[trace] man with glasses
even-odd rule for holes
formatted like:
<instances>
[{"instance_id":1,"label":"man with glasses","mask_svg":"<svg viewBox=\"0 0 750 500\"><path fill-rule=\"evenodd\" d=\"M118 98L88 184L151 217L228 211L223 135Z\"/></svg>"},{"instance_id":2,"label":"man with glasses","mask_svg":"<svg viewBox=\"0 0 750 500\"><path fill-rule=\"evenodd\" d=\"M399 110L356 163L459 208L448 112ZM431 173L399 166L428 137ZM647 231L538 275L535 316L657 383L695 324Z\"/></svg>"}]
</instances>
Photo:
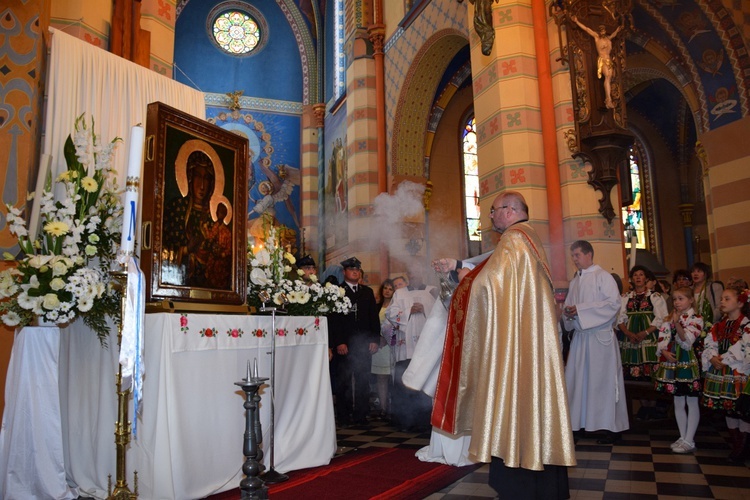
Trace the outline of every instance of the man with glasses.
<instances>
[{"instance_id":1,"label":"man with glasses","mask_svg":"<svg viewBox=\"0 0 750 500\"><path fill-rule=\"evenodd\" d=\"M490 462L489 484L504 498L569 498L567 467L576 464L564 382L564 372L557 329L553 289L547 261L540 239L528 221L528 208L522 194L507 190L494 200L490 213L493 229L502 234L493 255L469 272L459 283L453 295L448 316L445 346L437 387L432 420L433 425L451 434L470 432L469 457L481 462Z\"/></svg>"}]
</instances>

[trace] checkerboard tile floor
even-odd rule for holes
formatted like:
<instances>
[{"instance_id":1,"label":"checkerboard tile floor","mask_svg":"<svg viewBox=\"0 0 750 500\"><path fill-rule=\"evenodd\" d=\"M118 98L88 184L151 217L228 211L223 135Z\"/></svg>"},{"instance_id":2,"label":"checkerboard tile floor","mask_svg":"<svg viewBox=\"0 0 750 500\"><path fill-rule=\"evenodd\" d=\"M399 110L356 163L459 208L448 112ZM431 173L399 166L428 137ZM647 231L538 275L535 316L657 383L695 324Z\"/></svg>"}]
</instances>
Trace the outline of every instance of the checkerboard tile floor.
<instances>
[{"instance_id":1,"label":"checkerboard tile floor","mask_svg":"<svg viewBox=\"0 0 750 500\"><path fill-rule=\"evenodd\" d=\"M576 447L577 467L569 469L570 499L588 500L592 499L631 499L635 500L708 498L733 500L750 499L750 460L744 464L730 463L726 458L729 452L728 437L722 418L704 418L696 437L697 450L694 454L680 455L672 453L669 445L678 438L675 422L671 420L652 423L632 422L634 428L623 434L622 439L614 445L598 445L596 434L587 434L578 440ZM352 449L375 446L417 449L429 443L429 432L421 433L401 432L384 421L373 419L369 425L337 429L339 453L344 453ZM449 500L487 498L497 498L493 489L487 485L489 466L485 465L455 483L426 498L433 500Z\"/></svg>"}]
</instances>

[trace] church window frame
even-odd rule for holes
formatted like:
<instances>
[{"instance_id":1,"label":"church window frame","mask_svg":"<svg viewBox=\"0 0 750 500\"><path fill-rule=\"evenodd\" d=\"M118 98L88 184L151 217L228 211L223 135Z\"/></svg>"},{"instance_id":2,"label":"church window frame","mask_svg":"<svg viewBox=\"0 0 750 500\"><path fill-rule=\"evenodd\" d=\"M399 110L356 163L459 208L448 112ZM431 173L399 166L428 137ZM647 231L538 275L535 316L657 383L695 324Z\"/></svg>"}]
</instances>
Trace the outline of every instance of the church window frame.
<instances>
[{"instance_id":1,"label":"church window frame","mask_svg":"<svg viewBox=\"0 0 750 500\"><path fill-rule=\"evenodd\" d=\"M475 114L471 112L461 122L460 146L462 181L462 208L467 248L480 244L482 240L481 223L481 210L479 204L479 179L477 149L478 149Z\"/></svg>"},{"instance_id":2,"label":"church window frame","mask_svg":"<svg viewBox=\"0 0 750 500\"><path fill-rule=\"evenodd\" d=\"M624 235L624 245L626 250L632 249L632 237L635 232L637 239L636 248L647 250L658 258L660 253L657 236L657 218L655 212L655 196L653 183L652 166L649 152L645 144L636 136L633 146L629 149L628 154L629 171L631 176L632 203L621 208L621 213ZM634 228L629 227L631 219L636 219L637 223Z\"/></svg>"}]
</instances>

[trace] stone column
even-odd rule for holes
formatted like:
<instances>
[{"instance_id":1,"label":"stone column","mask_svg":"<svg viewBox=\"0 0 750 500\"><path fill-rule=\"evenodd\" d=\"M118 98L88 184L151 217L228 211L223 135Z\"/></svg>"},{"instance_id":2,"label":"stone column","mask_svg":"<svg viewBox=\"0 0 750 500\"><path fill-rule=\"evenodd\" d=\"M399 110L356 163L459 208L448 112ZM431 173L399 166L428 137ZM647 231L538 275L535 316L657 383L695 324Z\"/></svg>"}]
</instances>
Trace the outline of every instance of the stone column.
<instances>
[{"instance_id":1,"label":"stone column","mask_svg":"<svg viewBox=\"0 0 750 500\"><path fill-rule=\"evenodd\" d=\"M371 219L373 207L372 202L379 193L378 148L378 117L376 90L376 65L373 55L373 49L368 31L358 27L353 35L351 63L347 70L347 146L349 241L347 255L355 255L362 261L368 282L373 285L381 281L381 262L379 248L373 237Z\"/></svg>"}]
</instances>

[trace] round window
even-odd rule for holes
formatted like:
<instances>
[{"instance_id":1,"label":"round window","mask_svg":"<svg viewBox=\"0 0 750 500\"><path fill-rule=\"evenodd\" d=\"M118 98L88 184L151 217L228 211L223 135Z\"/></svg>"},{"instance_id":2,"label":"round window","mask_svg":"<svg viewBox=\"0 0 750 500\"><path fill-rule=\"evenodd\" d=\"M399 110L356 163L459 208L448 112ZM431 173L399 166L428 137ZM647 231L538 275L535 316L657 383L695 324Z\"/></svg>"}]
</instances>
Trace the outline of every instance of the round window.
<instances>
[{"instance_id":1,"label":"round window","mask_svg":"<svg viewBox=\"0 0 750 500\"><path fill-rule=\"evenodd\" d=\"M222 51L235 56L243 56L257 53L265 43L268 35L265 21L258 10L243 2L224 2L213 9L209 17L209 29L213 41Z\"/></svg>"}]
</instances>

